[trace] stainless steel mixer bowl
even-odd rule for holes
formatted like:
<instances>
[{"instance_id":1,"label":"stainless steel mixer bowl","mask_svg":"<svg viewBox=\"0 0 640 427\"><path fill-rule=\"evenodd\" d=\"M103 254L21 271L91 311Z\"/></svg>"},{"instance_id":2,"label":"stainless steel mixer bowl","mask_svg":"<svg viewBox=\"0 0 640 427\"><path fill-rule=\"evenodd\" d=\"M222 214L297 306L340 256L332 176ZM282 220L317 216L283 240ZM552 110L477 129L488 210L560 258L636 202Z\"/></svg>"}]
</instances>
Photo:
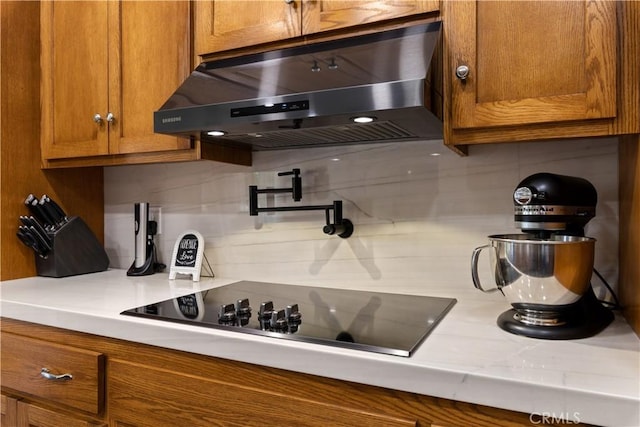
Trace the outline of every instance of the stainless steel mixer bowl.
<instances>
[{"instance_id":1,"label":"stainless steel mixer bowl","mask_svg":"<svg viewBox=\"0 0 640 427\"><path fill-rule=\"evenodd\" d=\"M554 306L570 304L578 300L586 291L590 285L594 261L595 239L587 237L556 235L547 240L539 239L529 234L489 235L489 244L476 248L472 255L472 278L475 287L485 293L500 290L511 304L530 304ZM486 288L481 285L478 273L478 259L483 249L490 249L491 268L497 288Z\"/></svg>"}]
</instances>

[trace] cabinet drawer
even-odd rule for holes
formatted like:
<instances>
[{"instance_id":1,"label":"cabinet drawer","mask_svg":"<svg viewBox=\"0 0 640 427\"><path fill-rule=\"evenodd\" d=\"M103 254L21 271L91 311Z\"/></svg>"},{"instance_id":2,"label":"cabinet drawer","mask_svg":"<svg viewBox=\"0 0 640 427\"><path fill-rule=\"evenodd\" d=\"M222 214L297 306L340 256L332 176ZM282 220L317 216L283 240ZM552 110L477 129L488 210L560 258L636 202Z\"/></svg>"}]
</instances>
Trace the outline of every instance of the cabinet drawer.
<instances>
[{"instance_id":1,"label":"cabinet drawer","mask_svg":"<svg viewBox=\"0 0 640 427\"><path fill-rule=\"evenodd\" d=\"M49 400L94 414L98 414L103 410L104 394L104 356L100 353L2 332L1 375L2 386ZM53 375L71 374L72 379L47 379L40 373L44 367Z\"/></svg>"},{"instance_id":2,"label":"cabinet drawer","mask_svg":"<svg viewBox=\"0 0 640 427\"><path fill-rule=\"evenodd\" d=\"M42 427L108 427L103 423L98 421L86 420L81 419L37 406L29 403L17 401L17 426ZM12 427L10 425L6 427Z\"/></svg>"}]
</instances>

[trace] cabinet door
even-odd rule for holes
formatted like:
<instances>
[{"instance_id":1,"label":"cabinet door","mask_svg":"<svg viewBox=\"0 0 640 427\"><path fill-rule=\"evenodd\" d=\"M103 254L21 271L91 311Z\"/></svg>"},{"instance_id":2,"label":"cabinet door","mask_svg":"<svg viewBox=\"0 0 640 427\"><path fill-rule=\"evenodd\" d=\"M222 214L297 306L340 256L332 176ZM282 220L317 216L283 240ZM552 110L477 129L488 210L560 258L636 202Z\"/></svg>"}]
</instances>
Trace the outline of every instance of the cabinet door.
<instances>
[{"instance_id":1,"label":"cabinet door","mask_svg":"<svg viewBox=\"0 0 640 427\"><path fill-rule=\"evenodd\" d=\"M302 0L289 1L283 0L209 0L195 2L195 48L196 54L200 55L281 40L301 35L301 16Z\"/></svg>"},{"instance_id":2,"label":"cabinet door","mask_svg":"<svg viewBox=\"0 0 640 427\"><path fill-rule=\"evenodd\" d=\"M17 419L16 411L17 409L17 400L4 395L0 395L0 426L7 427L16 427Z\"/></svg>"},{"instance_id":3,"label":"cabinet door","mask_svg":"<svg viewBox=\"0 0 640 427\"><path fill-rule=\"evenodd\" d=\"M43 158L48 159L108 154L108 143L106 117L108 105L108 38L107 2L100 1L55 2L43 1L41 5L41 112L41 144ZM103 118L101 121L93 121L96 114Z\"/></svg>"},{"instance_id":4,"label":"cabinet door","mask_svg":"<svg viewBox=\"0 0 640 427\"><path fill-rule=\"evenodd\" d=\"M20 401L17 404L17 427L59 427L63 426L68 427L96 427L107 426L103 423L84 420L75 417L71 415L60 413Z\"/></svg>"},{"instance_id":5,"label":"cabinet door","mask_svg":"<svg viewBox=\"0 0 640 427\"><path fill-rule=\"evenodd\" d=\"M475 128L556 122L614 117L616 113L616 3L608 1L582 1L560 2L534 1L457 1L447 3L445 34L450 57L447 74L450 85L450 118L453 128ZM467 66L469 71L466 79L456 78L456 70L461 66Z\"/></svg>"},{"instance_id":6,"label":"cabinet door","mask_svg":"<svg viewBox=\"0 0 640 427\"><path fill-rule=\"evenodd\" d=\"M122 154L172 150L191 148L189 139L157 134L153 132L153 112L160 108L173 92L188 76L191 71L190 32L190 4L185 1L126 1L122 2L109 2L109 111L116 117L109 125L109 153Z\"/></svg>"},{"instance_id":7,"label":"cabinet door","mask_svg":"<svg viewBox=\"0 0 640 427\"><path fill-rule=\"evenodd\" d=\"M377 413L374 407L367 411L296 397L296 387L280 390L270 384L242 383L228 377L218 378L206 378L184 374L164 369L111 359L109 365L109 376L108 405L111 425L129 425L154 427L159 425L186 426L283 426L303 425L308 426L342 426L346 427L366 425L407 427L416 425L416 419L409 416L400 418Z\"/></svg>"},{"instance_id":8,"label":"cabinet door","mask_svg":"<svg viewBox=\"0 0 640 427\"><path fill-rule=\"evenodd\" d=\"M309 34L343 28L395 18L439 10L439 0L406 0L402 1L394 0L322 0L320 1L311 1L303 3L303 34Z\"/></svg>"}]
</instances>

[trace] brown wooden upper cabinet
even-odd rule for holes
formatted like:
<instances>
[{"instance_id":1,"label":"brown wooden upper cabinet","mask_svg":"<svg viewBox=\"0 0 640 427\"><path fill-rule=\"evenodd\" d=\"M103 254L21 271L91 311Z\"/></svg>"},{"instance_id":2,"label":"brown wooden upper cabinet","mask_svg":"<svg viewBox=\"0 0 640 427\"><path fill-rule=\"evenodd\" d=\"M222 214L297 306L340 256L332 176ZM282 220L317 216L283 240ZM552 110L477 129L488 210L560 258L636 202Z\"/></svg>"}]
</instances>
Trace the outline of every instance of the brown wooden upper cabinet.
<instances>
[{"instance_id":1,"label":"brown wooden upper cabinet","mask_svg":"<svg viewBox=\"0 0 640 427\"><path fill-rule=\"evenodd\" d=\"M278 0L266 1L238 0L212 0L195 2L196 29L195 34L195 53L202 56L210 53L262 44L325 31L338 29L439 10L439 0L306 0Z\"/></svg>"},{"instance_id":2,"label":"brown wooden upper cabinet","mask_svg":"<svg viewBox=\"0 0 640 427\"><path fill-rule=\"evenodd\" d=\"M634 133L638 131L637 111L638 7L635 2L585 1L562 2L530 1L443 1L444 43L445 142L450 145Z\"/></svg>"},{"instance_id":3,"label":"brown wooden upper cabinet","mask_svg":"<svg viewBox=\"0 0 640 427\"><path fill-rule=\"evenodd\" d=\"M455 78L452 83L452 128L473 128L613 117L616 113L616 4L609 1L582 1L560 2L526 1L520 2L481 1L477 2L453 2L447 25L456 30L448 33L449 48L452 55Z\"/></svg>"},{"instance_id":4,"label":"brown wooden upper cabinet","mask_svg":"<svg viewBox=\"0 0 640 427\"><path fill-rule=\"evenodd\" d=\"M191 72L190 27L190 4L184 1L131 2L95 1L69 2L55 2L43 1L41 5L42 126L41 141L43 161L58 159L164 151L190 148L190 141L153 133L153 111L157 110Z\"/></svg>"}]
</instances>

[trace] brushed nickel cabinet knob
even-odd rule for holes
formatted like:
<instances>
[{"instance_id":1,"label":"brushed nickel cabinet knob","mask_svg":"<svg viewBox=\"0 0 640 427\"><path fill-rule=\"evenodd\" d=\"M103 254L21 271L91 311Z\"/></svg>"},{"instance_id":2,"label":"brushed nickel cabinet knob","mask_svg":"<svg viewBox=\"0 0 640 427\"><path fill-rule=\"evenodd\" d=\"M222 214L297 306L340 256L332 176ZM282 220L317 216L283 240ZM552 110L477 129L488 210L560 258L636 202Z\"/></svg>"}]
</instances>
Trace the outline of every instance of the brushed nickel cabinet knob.
<instances>
[{"instance_id":1,"label":"brushed nickel cabinet knob","mask_svg":"<svg viewBox=\"0 0 640 427\"><path fill-rule=\"evenodd\" d=\"M456 68L456 76L461 80L466 80L469 74L469 67L465 65L461 65Z\"/></svg>"}]
</instances>

